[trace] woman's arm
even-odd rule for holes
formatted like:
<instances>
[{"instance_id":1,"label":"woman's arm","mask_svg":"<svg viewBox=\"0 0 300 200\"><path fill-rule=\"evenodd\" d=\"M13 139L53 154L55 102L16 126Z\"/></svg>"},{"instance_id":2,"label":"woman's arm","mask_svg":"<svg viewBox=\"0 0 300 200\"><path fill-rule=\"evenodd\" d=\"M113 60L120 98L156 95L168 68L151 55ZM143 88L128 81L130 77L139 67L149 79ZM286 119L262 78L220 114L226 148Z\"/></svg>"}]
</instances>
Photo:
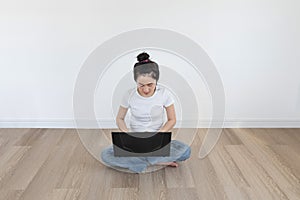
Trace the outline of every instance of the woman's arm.
<instances>
[{"instance_id":1,"label":"woman's arm","mask_svg":"<svg viewBox=\"0 0 300 200\"><path fill-rule=\"evenodd\" d=\"M166 106L167 118L168 120L159 131L160 132L167 132L171 130L174 126L176 123L176 116L175 111L174 104L171 105L167 107Z\"/></svg>"},{"instance_id":2,"label":"woman's arm","mask_svg":"<svg viewBox=\"0 0 300 200\"><path fill-rule=\"evenodd\" d=\"M119 110L116 118L116 122L119 129L123 132L128 132L128 129L124 120L125 117L127 112L128 108L125 108L121 106L120 105Z\"/></svg>"}]
</instances>

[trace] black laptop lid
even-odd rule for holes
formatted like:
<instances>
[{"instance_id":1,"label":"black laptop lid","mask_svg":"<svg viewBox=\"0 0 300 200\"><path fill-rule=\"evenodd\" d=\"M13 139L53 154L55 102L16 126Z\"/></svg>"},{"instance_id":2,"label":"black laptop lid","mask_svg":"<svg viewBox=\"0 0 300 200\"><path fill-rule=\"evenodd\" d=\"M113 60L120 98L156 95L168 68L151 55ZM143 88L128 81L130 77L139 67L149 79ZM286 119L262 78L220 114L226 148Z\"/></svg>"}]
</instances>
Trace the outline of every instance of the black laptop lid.
<instances>
[{"instance_id":1,"label":"black laptop lid","mask_svg":"<svg viewBox=\"0 0 300 200\"><path fill-rule=\"evenodd\" d=\"M114 152L114 156L169 156L170 150L171 132L127 132L129 133L121 132L112 132L112 137Z\"/></svg>"}]
</instances>

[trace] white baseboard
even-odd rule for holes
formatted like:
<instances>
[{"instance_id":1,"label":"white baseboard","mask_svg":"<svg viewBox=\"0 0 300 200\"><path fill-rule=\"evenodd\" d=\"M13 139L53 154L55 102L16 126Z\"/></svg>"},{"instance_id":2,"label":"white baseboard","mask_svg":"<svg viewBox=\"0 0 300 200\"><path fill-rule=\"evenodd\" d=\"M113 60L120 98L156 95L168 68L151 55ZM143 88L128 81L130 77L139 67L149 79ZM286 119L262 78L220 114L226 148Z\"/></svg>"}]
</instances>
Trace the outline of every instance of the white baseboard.
<instances>
[{"instance_id":1,"label":"white baseboard","mask_svg":"<svg viewBox=\"0 0 300 200\"><path fill-rule=\"evenodd\" d=\"M195 121L188 121L190 120L182 121L177 121L175 128L179 128L179 126L182 128L210 128L208 127L215 128L300 128L300 119L226 119L223 124L219 122L212 123L211 126L209 120L204 119L198 121L198 125ZM7 120L3 119L0 119L0 128L106 128L117 128L114 120L101 120L101 127L97 126L90 125L89 123L86 123L80 127L77 127L73 119L12 119Z\"/></svg>"}]
</instances>

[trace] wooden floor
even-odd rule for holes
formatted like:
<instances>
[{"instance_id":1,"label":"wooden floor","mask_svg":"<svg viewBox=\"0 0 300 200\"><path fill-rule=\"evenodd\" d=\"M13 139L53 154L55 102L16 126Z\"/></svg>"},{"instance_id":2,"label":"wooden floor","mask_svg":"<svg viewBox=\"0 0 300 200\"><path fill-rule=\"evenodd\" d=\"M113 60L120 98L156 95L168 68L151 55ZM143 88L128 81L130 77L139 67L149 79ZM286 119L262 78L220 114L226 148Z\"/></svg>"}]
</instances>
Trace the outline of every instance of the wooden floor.
<instances>
[{"instance_id":1,"label":"wooden floor","mask_svg":"<svg viewBox=\"0 0 300 200\"><path fill-rule=\"evenodd\" d=\"M185 199L215 199L219 200L226 199L261 199L265 200L272 199L300 199L300 129L225 129L218 143L210 154L202 160L198 158L199 149L207 130L199 129L191 147L192 151L190 159L180 163L178 168L167 167L151 173L139 174L125 173L104 166L91 155L82 144L75 129L0 129L0 200L46 200L79 199L83 200L130 199L176 199L180 200Z\"/></svg>"}]
</instances>

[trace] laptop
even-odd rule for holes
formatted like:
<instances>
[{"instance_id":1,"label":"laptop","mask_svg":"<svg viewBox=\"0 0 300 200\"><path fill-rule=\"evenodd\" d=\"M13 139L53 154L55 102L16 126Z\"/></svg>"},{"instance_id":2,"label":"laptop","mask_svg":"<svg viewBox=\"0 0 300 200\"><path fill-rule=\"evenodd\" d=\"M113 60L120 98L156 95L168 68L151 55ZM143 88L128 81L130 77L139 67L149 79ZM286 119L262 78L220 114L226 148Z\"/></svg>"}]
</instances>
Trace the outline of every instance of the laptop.
<instances>
[{"instance_id":1,"label":"laptop","mask_svg":"<svg viewBox=\"0 0 300 200\"><path fill-rule=\"evenodd\" d=\"M154 156L170 156L170 152L171 132L115 132L111 132L114 154L114 156L123 157L133 157Z\"/></svg>"}]
</instances>

